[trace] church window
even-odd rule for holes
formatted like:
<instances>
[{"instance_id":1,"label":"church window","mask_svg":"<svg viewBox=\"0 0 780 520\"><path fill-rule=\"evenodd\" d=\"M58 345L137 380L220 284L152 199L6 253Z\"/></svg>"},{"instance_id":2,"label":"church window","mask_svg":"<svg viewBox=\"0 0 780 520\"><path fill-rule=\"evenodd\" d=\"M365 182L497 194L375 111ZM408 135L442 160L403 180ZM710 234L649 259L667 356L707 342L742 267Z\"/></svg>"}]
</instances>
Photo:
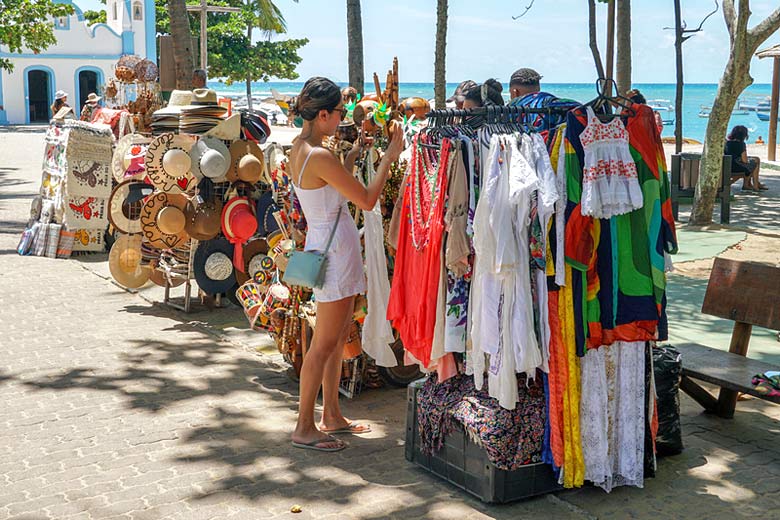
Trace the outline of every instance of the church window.
<instances>
[{"instance_id":1,"label":"church window","mask_svg":"<svg viewBox=\"0 0 780 520\"><path fill-rule=\"evenodd\" d=\"M143 19L143 10L141 2L135 2L133 5L133 20L138 21L142 21Z\"/></svg>"},{"instance_id":2,"label":"church window","mask_svg":"<svg viewBox=\"0 0 780 520\"><path fill-rule=\"evenodd\" d=\"M63 16L55 18L55 29L64 30L68 30L69 28L69 18L66 16Z\"/></svg>"},{"instance_id":3,"label":"church window","mask_svg":"<svg viewBox=\"0 0 780 520\"><path fill-rule=\"evenodd\" d=\"M112 5L112 20L117 20L118 17L117 12L117 6L116 2L114 2L110 5Z\"/></svg>"}]
</instances>

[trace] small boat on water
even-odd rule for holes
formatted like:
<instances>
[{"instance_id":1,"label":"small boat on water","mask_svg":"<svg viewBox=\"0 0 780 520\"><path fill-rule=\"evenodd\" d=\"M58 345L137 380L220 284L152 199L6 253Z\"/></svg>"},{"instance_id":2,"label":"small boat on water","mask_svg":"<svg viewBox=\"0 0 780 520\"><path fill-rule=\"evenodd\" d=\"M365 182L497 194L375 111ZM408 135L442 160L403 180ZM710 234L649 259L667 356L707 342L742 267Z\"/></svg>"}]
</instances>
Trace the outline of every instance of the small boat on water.
<instances>
[{"instance_id":1,"label":"small boat on water","mask_svg":"<svg viewBox=\"0 0 780 520\"><path fill-rule=\"evenodd\" d=\"M738 100L737 107L738 110L749 112L769 111L770 107L770 99L768 96L757 101L755 99L752 101Z\"/></svg>"},{"instance_id":2,"label":"small boat on water","mask_svg":"<svg viewBox=\"0 0 780 520\"><path fill-rule=\"evenodd\" d=\"M652 100L647 100L647 105L655 111L661 111L674 112L674 106L669 100L661 99L656 99Z\"/></svg>"},{"instance_id":3,"label":"small boat on water","mask_svg":"<svg viewBox=\"0 0 780 520\"><path fill-rule=\"evenodd\" d=\"M770 121L770 112L766 111L757 111L756 114L759 120L764 121ZM778 120L780 120L780 116L779 114Z\"/></svg>"},{"instance_id":4,"label":"small boat on water","mask_svg":"<svg viewBox=\"0 0 780 520\"><path fill-rule=\"evenodd\" d=\"M700 108L700 112L699 110L698 116L702 118L707 118L709 117L711 113L712 107L708 105L701 105Z\"/></svg>"}]
</instances>

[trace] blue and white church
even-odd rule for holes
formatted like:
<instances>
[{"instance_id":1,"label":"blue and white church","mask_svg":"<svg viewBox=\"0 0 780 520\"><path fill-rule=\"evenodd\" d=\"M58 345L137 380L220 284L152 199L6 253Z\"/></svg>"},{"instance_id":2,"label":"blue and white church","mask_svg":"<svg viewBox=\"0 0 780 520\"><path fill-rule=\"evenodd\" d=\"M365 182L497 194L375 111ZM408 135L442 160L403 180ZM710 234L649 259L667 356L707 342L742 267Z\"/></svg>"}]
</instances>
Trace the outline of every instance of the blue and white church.
<instances>
[{"instance_id":1,"label":"blue and white church","mask_svg":"<svg viewBox=\"0 0 780 520\"><path fill-rule=\"evenodd\" d=\"M114 73L115 64L122 55L135 54L157 63L155 24L155 0L107 0L105 8L107 23L88 25L81 9L71 0L58 0L74 6L73 15L53 19L56 43L38 55L24 49L21 53L9 53L7 47L0 45L0 56L10 59L14 66L13 73L0 69L0 124L23 124L48 123L51 116L50 109L56 90L68 92L68 103L74 110L77 117L89 93L98 91Z\"/></svg>"}]
</instances>

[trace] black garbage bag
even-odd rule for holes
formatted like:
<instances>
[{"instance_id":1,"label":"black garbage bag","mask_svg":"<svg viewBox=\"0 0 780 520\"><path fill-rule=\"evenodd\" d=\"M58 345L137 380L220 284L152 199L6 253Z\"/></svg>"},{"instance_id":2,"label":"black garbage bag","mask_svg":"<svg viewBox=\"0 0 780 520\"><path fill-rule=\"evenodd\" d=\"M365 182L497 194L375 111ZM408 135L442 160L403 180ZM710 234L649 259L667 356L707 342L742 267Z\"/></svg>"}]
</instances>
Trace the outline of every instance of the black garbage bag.
<instances>
[{"instance_id":1,"label":"black garbage bag","mask_svg":"<svg viewBox=\"0 0 780 520\"><path fill-rule=\"evenodd\" d=\"M657 455L662 456L680 454L683 450L682 435L680 421L680 409L679 388L681 380L682 370L681 354L671 345L664 345L653 348L653 361L659 422L656 443Z\"/></svg>"}]
</instances>

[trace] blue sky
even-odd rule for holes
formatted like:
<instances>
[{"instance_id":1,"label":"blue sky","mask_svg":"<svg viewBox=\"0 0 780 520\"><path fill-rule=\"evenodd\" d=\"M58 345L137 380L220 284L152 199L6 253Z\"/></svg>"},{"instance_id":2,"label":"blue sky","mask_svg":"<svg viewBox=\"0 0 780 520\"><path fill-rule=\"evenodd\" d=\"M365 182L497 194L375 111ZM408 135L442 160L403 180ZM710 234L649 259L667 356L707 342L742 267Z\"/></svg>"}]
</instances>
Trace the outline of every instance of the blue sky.
<instances>
[{"instance_id":1,"label":"blue sky","mask_svg":"<svg viewBox=\"0 0 780 520\"><path fill-rule=\"evenodd\" d=\"M514 22L511 17L521 13L530 0L450 0L447 46L447 80L454 83L467 78L482 81L492 76L506 83L513 70L523 66L535 68L543 75L546 82L592 82L596 77L588 44L587 21L587 2L583 0L538 0L526 15ZM436 0L362 0L365 65L367 78L376 71L382 83L395 55L399 57L400 81L405 82L433 82ZM346 2L342 0L275 0L288 21L288 37L307 37L311 42L301 50L302 62L298 68L301 78L322 74L340 82L347 79ZM674 32L662 28L674 26L673 0L633 0L632 5L633 81L639 83L671 83L675 81ZM685 80L691 83L717 83L728 57L728 37L721 11L707 21L703 30L684 44ZM682 17L695 27L714 6L713 0L684 0ZM773 0L752 0L751 27L766 17L778 4ZM771 60L754 59L751 72L757 83L769 83L771 79ZM598 5L600 47L603 55L606 7ZM103 8L97 0L75 0L84 9ZM776 34L762 47L780 43L780 34Z\"/></svg>"}]
</instances>

